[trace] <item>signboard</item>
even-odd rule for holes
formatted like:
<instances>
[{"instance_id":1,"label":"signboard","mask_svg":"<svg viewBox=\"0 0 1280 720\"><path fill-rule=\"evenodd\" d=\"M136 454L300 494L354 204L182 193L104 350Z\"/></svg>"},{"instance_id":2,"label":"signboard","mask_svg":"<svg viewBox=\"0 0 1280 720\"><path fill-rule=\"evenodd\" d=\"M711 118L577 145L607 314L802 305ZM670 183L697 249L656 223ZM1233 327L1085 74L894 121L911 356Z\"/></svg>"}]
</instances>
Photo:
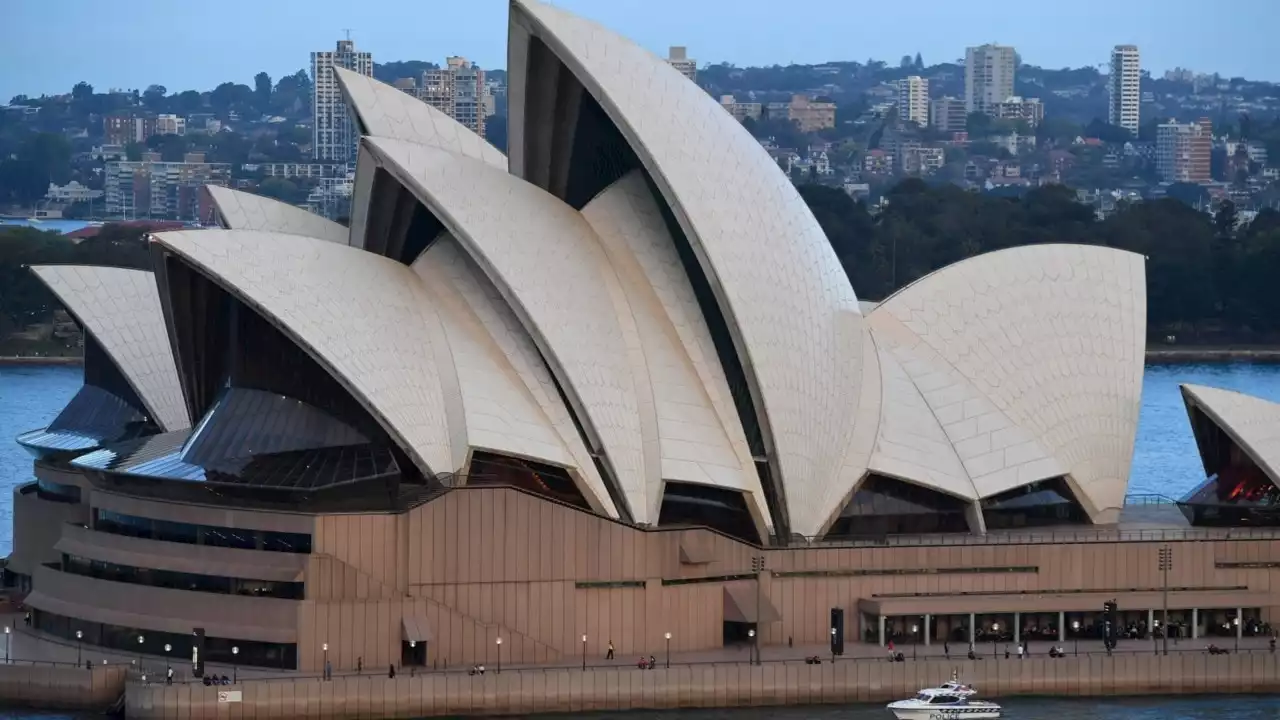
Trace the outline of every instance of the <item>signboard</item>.
<instances>
[{"instance_id":1,"label":"signboard","mask_svg":"<svg viewBox=\"0 0 1280 720\"><path fill-rule=\"evenodd\" d=\"M235 691L218 691L218 703L238 703L242 701L242 692L237 690Z\"/></svg>"}]
</instances>

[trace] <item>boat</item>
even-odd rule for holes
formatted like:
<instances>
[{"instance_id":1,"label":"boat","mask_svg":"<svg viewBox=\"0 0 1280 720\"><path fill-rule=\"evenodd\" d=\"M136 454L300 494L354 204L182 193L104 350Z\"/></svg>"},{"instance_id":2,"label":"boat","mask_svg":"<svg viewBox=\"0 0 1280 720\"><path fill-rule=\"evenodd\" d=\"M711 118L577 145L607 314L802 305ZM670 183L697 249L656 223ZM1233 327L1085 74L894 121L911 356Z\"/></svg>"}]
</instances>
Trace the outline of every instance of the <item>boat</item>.
<instances>
[{"instance_id":1,"label":"boat","mask_svg":"<svg viewBox=\"0 0 1280 720\"><path fill-rule=\"evenodd\" d=\"M915 697L890 703L887 707L900 720L992 720L1001 718L1001 708L997 704L973 699L977 692L973 687L959 682L954 673L952 679L938 687L921 689Z\"/></svg>"}]
</instances>

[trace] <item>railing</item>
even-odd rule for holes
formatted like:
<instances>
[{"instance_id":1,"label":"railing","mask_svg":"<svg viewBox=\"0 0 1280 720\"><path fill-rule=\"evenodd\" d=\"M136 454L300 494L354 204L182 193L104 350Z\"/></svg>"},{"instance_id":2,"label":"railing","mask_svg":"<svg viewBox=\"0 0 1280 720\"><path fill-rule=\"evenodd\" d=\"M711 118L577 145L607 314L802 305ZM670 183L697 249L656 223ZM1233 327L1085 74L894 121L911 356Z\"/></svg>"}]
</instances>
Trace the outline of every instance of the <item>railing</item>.
<instances>
[{"instance_id":1,"label":"railing","mask_svg":"<svg viewBox=\"0 0 1280 720\"><path fill-rule=\"evenodd\" d=\"M1131 494L1127 494L1124 499L1124 506L1168 505L1172 504L1176 505L1178 501L1176 499L1157 493L1135 493Z\"/></svg>"},{"instance_id":2,"label":"railing","mask_svg":"<svg viewBox=\"0 0 1280 720\"><path fill-rule=\"evenodd\" d=\"M636 663L563 662L552 665L498 667L485 663L485 673L474 673L470 667L445 668L413 667L396 667L396 677L413 677L423 675L500 675L506 673L545 673L550 672L615 670L645 672L682 667L735 667L749 665L789 666L814 664L803 658L763 659L755 663L745 660L706 660L700 661L678 660L654 656L656 664L651 668L642 668ZM890 662L912 663L933 661L958 662L1019 662L1016 653L1005 658L1002 642L998 652L993 652L989 644L978 643L974 648L974 657L971 661L964 652L919 654L913 658L909 646L899 646L898 650L903 656L902 661L890 661L883 655L833 658L830 653L814 655L819 664L876 663L882 664ZM1069 642L1059 643L1065 652L1056 659L1135 657L1158 655L1179 656L1211 654L1207 647L1177 648L1155 651L1149 646L1143 649L1077 650ZM325 674L317 672L267 675L255 667L245 671L236 670L237 681L228 687L248 682L307 682L327 679ZM387 670L367 669L363 671L333 671L327 678L390 677ZM1219 648L1222 655L1274 655L1275 651L1264 647L1234 649L1230 645ZM176 669L172 684L203 684L203 680L192 677ZM148 684L166 684L165 667L156 672L146 671ZM133 668L129 672L129 681L140 681L142 673ZM229 670L206 671L209 676L233 675ZM1050 658L1046 650L1024 658Z\"/></svg>"}]
</instances>

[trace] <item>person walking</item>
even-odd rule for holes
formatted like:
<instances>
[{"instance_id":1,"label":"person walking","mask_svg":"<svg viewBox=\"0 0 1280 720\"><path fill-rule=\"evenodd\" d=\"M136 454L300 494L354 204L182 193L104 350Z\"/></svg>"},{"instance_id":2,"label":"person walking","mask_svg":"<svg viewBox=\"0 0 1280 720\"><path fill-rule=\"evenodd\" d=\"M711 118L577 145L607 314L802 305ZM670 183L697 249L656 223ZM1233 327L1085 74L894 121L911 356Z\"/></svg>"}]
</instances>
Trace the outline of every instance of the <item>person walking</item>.
<instances>
[{"instance_id":1,"label":"person walking","mask_svg":"<svg viewBox=\"0 0 1280 720\"><path fill-rule=\"evenodd\" d=\"M323 678L324 680L328 681L332 679L332 666L330 661L326 660L325 662Z\"/></svg>"},{"instance_id":2,"label":"person walking","mask_svg":"<svg viewBox=\"0 0 1280 720\"><path fill-rule=\"evenodd\" d=\"M949 642L946 640L944 640L944 657L949 658Z\"/></svg>"},{"instance_id":3,"label":"person walking","mask_svg":"<svg viewBox=\"0 0 1280 720\"><path fill-rule=\"evenodd\" d=\"M1024 645L1020 643L1017 648L1017 653L1019 661L1020 660L1024 659Z\"/></svg>"},{"instance_id":4,"label":"person walking","mask_svg":"<svg viewBox=\"0 0 1280 720\"><path fill-rule=\"evenodd\" d=\"M614 660L614 645L610 639L607 646L606 660Z\"/></svg>"},{"instance_id":5,"label":"person walking","mask_svg":"<svg viewBox=\"0 0 1280 720\"><path fill-rule=\"evenodd\" d=\"M171 666L168 666L166 673L166 685L172 685L173 681L174 672Z\"/></svg>"}]
</instances>

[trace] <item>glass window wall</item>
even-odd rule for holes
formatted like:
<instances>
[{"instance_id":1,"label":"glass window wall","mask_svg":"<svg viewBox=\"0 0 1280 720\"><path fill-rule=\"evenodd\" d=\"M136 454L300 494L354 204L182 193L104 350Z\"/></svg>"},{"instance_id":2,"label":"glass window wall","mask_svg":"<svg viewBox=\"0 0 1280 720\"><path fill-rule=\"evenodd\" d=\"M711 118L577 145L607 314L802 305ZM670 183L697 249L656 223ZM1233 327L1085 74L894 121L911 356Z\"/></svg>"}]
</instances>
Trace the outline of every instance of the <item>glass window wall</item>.
<instances>
[{"instance_id":1,"label":"glass window wall","mask_svg":"<svg viewBox=\"0 0 1280 720\"><path fill-rule=\"evenodd\" d=\"M109 581L188 591L300 600L304 598L304 584L300 582L285 582L196 574L121 565L67 554L63 554L61 569L65 572Z\"/></svg>"},{"instance_id":2,"label":"glass window wall","mask_svg":"<svg viewBox=\"0 0 1280 720\"><path fill-rule=\"evenodd\" d=\"M199 545L280 552L287 552L307 554L311 552L312 539L309 534L237 529L176 522L128 515L95 508L94 515L94 529L101 532L153 540Z\"/></svg>"}]
</instances>

